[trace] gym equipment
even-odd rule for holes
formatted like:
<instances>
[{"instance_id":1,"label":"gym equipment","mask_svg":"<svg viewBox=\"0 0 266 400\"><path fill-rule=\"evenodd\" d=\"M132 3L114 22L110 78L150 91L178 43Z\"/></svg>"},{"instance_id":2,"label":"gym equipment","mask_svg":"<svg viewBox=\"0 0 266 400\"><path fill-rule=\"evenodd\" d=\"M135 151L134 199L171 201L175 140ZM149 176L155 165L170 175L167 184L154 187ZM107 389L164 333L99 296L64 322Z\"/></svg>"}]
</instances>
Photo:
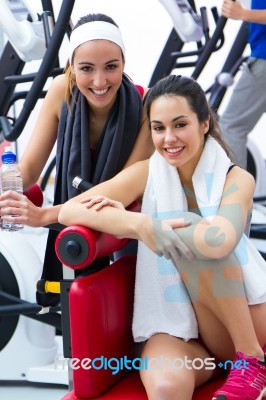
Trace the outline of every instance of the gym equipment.
<instances>
[{"instance_id":1,"label":"gym equipment","mask_svg":"<svg viewBox=\"0 0 266 400\"><path fill-rule=\"evenodd\" d=\"M71 346L73 389L61 400L91 400L109 400L121 398L129 400L147 400L147 396L139 377L138 366L138 345L133 342L131 326L132 321L135 274L135 256L124 256L99 271L90 271L90 265L84 274L76 278L69 287L70 337ZM77 254L81 262L87 258L88 252L92 261L97 256L104 256L109 252L116 252L119 240L115 238L111 239L109 235L92 231L82 226L75 226L67 228L61 232L56 243L57 254L61 262L75 270L76 268L72 255L67 249L75 244L81 249ZM192 400L207 400L223 382L224 376L218 373L214 379L196 390ZM122 364L124 359L131 360L130 364ZM119 367L114 374L114 369L119 363ZM93 362L95 367L90 367ZM77 235L75 239L73 232Z\"/></svg>"},{"instance_id":2,"label":"gym equipment","mask_svg":"<svg viewBox=\"0 0 266 400\"><path fill-rule=\"evenodd\" d=\"M21 0L13 1L3 0L1 4L0 25L6 34L11 44L15 49L21 59L26 62L28 61L42 59L46 49L45 38L43 28L43 23L39 19L37 14L33 12L27 0Z\"/></svg>"},{"instance_id":3,"label":"gym equipment","mask_svg":"<svg viewBox=\"0 0 266 400\"><path fill-rule=\"evenodd\" d=\"M219 21L216 7L211 8L216 28L211 38L210 36L209 21L206 7L200 7L200 15L196 13L196 8L194 0L183 0L179 1L169 0L159 0L169 14L173 22L173 28L153 72L148 87L152 86L161 78L170 74L174 69L183 68L194 67L202 70L206 64L211 54L221 48L224 42L223 29L222 25ZM197 49L186 51L183 48L186 43L194 43ZM184 20L188 21L188 27L184 24ZM195 72L198 78L201 71ZM187 58L189 60L180 62L179 58L183 60Z\"/></svg>"},{"instance_id":4,"label":"gym equipment","mask_svg":"<svg viewBox=\"0 0 266 400\"><path fill-rule=\"evenodd\" d=\"M11 236L5 232L0 232L0 260L1 265L0 272L0 298L1 302L0 311L0 324L1 328L0 347L0 361L4 368L1 368L0 380L28 380L30 372L30 367L47 365L52 363L55 358L57 351L57 345L55 341L55 328L28 318L22 314L30 311L29 305L31 305L31 312L38 313L32 306L35 302L35 289L36 281L41 273L42 263L39 255L28 241L26 232L21 233L15 232ZM15 307L17 314L23 315L11 315Z\"/></svg>"},{"instance_id":5,"label":"gym equipment","mask_svg":"<svg viewBox=\"0 0 266 400\"><path fill-rule=\"evenodd\" d=\"M159 0L161 4L165 7L169 14L172 18L175 30L177 31L180 37L183 42L188 42L193 41L198 42L202 39L203 35L203 31L201 17L196 14L190 4L185 0Z\"/></svg>"},{"instance_id":6,"label":"gym equipment","mask_svg":"<svg viewBox=\"0 0 266 400\"><path fill-rule=\"evenodd\" d=\"M64 349L64 355L69 358L75 354L77 341L80 341L80 351L82 355L86 349L88 344L85 337L77 338L71 349L70 342L70 336L73 326L69 327L69 313L68 309L69 289L71 286L71 294L70 301L72 298L72 287L75 288L76 282L82 283L84 289L83 296L87 293L87 283L82 279L90 279L84 276L80 276L75 279L65 280L60 283L62 302L62 310L49 310L54 312L47 314L37 314L41 309L35 304L32 295L32 291L35 295L35 287L36 277L39 276L40 261L35 257L36 255L30 246L24 245L24 251L26 248L29 255L27 262L27 266L34 267L36 261L36 276L29 278L31 289L27 286L24 289L24 281L25 277L24 272L24 265L19 266L19 256L14 260L9 253L3 248L3 256L8 265L6 269L8 271L5 275L12 276L9 281L13 282L12 287L6 286L5 278L0 279L3 287L1 301L5 298L3 307L0 306L0 314L1 320L6 328L6 321L11 319L11 327L7 335L0 353L0 362L4 365L12 360L18 364L23 361L12 376L13 365L10 367L8 376L2 379L26 379L30 381L40 382L61 383L67 384L67 368L60 368L60 358L57 357L55 335L55 329L63 329ZM46 44L46 48L41 65L38 73L25 76L21 75L26 58L21 59L14 47L16 43L7 43L0 61L0 119L1 127L4 137L10 141L15 141L21 133L37 100L45 95L44 86L48 77L53 76L63 71L57 65L57 60L55 56L58 52L63 38L66 32L74 1L63 0L58 19L55 23L52 29L50 25L50 18L52 14L52 6L47 15L43 12L43 19ZM198 43L201 34L203 34L206 42L209 40L208 29L208 24L205 11L201 9L202 19L202 25L196 21L195 16L189 7L183 9L190 14L186 16L190 21L190 25L198 36L193 36L193 40L197 40L197 49L195 53L198 57L203 53L204 43ZM140 396L145 395L136 373L132 379L133 374L127 378L129 381L124 380L125 390L123 393L132 393L135 381L137 390ZM23 108L19 116L12 121L7 115L10 108L18 98L24 98L25 100ZM15 84L23 82L30 82L34 81L30 90L25 93L14 93ZM19 354L24 342L25 335L28 334L28 329L34 333L29 339L25 348L29 351L23 353L23 360L14 360L14 354ZM126 305L124 298L119 295L124 296L122 287L127 288L126 281L119 286L115 292L118 297L118 303L117 307L121 307L121 303ZM54 290L58 291L58 283L54 285L52 282L39 282L38 290ZM103 303L93 303L96 310L95 315L90 314L86 304L85 317L92 318L96 318L96 314L100 319L103 314L99 313L99 306ZM80 250L80 244L76 245L73 239L72 243L68 244L67 252L75 256ZM45 338L45 342L38 340L40 329L35 326L37 325L44 327L50 332ZM114 345L121 351L119 344L120 331L115 328L113 341ZM113 323L117 322L117 308L110 314L111 322ZM218 50L224 40L221 34L213 51ZM75 389L83 391L84 382L78 380ZM209 390L212 394L215 389L211 389L201 388L205 394L201 394L202 397L195 397L195 399L206 398L207 394L203 390ZM179 1L179 6L183 3L184 7L191 2ZM74 307L73 311L79 319L81 318ZM183 47L183 40L179 39L180 49ZM128 274L128 271L123 264L124 274ZM12 54L12 62L8 59L8 54ZM128 341L124 346L131 346L132 342ZM177 37L176 31L173 32L174 41ZM185 41L186 33L183 32L182 37ZM12 262L16 264L14 274ZM99 380L97 385L101 386L103 381ZM127 308L126 312L127 322L129 316ZM27 292L27 296L21 300L22 296ZM102 346L102 342L93 342ZM12 346L12 355L8 345ZM43 348L43 359L40 349ZM165 56L164 65L166 65L167 61ZM172 51L176 50L176 43ZM22 51L18 46L18 53ZM121 317L121 325L122 327L123 317ZM84 319L83 324L86 325L86 319ZM118 391L123 390L120 385ZM128 325L123 325L122 330ZM202 391L197 391L199 396ZM117 265L117 261L111 265ZM39 321L31 321L33 319L37 319ZM33 356L36 351L36 358ZM133 261L128 261L129 265ZM99 332L94 332L97 336ZM109 378L105 381L109 383ZM34 254L31 258L30 253ZM81 287L76 286L77 290ZM112 304L111 299L108 303ZM95 340L94 335L91 339ZM26 359L30 362L25 363ZM36 229L33 234L36 235ZM25 8L27 3L24 2ZM202 30L198 29L202 26ZM20 331L20 335L16 334ZM71 350L75 350L72 354ZM117 398L115 394L113 398Z\"/></svg>"},{"instance_id":7,"label":"gym equipment","mask_svg":"<svg viewBox=\"0 0 266 400\"><path fill-rule=\"evenodd\" d=\"M256 187L254 196L257 197L261 196L265 196L266 192L266 181L265 176L266 170L266 163L260 150L253 138L250 135L247 142L248 158L248 171L254 176L256 183Z\"/></svg>"},{"instance_id":8,"label":"gym equipment","mask_svg":"<svg viewBox=\"0 0 266 400\"><path fill-rule=\"evenodd\" d=\"M24 380L43 383L68 384L68 370L56 367L55 361L62 351L60 347L62 343L61 309L45 310L36 303L36 282L41 274L43 258L46 244L47 228L29 228L25 227L22 233L8 233L0 232L1 241L0 248L0 324L1 328L0 349L0 363L5 367L0 370L0 380ZM26 0L4 0L1 5L0 26L5 31L8 40L3 50L0 60L0 118L1 140L15 142L21 133L37 101L45 95L44 86L48 78L62 72L62 68L58 68L57 55L63 39L68 32L71 14L74 4L74 0L63 0L58 16L55 22L51 0L42 0L43 11L41 15L35 16ZM41 59L41 64L38 72L29 74L22 74L25 63L33 59ZM15 102L20 99L25 99L22 109L18 117L10 118L10 111ZM37 199L37 204L41 206L42 198L42 192L31 189L28 194L32 201ZM33 82L28 91L16 91L16 85L25 82Z\"/></svg>"},{"instance_id":9,"label":"gym equipment","mask_svg":"<svg viewBox=\"0 0 266 400\"><path fill-rule=\"evenodd\" d=\"M67 385L67 371L55 370L53 363L58 352L58 342L55 337L56 329L61 329L61 319L56 308L51 318L44 314L37 314L42 312L42 307L36 304L35 295L35 289L36 283L41 273L42 265L42 257L44 253L44 246L43 235L45 228L35 229L33 235L32 228L24 227L23 232L6 232L0 231L0 320L1 335L0 340L0 363L5 366L0 373L0 380L27 380L37 382L61 383ZM41 206L43 201L42 194L38 185L34 185L26 194L37 206Z\"/></svg>"}]
</instances>

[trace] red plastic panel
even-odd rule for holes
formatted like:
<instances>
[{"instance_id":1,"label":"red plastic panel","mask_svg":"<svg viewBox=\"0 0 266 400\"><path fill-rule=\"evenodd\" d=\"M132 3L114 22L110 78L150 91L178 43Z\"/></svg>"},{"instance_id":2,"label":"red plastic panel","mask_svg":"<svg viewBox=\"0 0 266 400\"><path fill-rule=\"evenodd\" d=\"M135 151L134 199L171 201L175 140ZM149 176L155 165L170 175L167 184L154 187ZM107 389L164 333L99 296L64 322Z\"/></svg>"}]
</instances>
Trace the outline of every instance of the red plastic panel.
<instances>
[{"instance_id":1,"label":"red plastic panel","mask_svg":"<svg viewBox=\"0 0 266 400\"><path fill-rule=\"evenodd\" d=\"M93 360L102 356L108 359L114 357L118 359L125 356L132 360L135 356L136 346L133 341L131 326L132 322L135 274L135 257L127 256L121 258L110 266L94 274L76 279L71 286L69 295L70 303L70 317L72 345L72 357L81 360L89 358ZM124 370L113 375L111 369L88 369L80 368L73 370L73 379L75 396L83 398L94 399L123 378L128 371Z\"/></svg>"},{"instance_id":2,"label":"red plastic panel","mask_svg":"<svg viewBox=\"0 0 266 400\"><path fill-rule=\"evenodd\" d=\"M29 199L32 203L39 207L41 207L43 203L43 193L39 185L37 184L35 184L32 186L26 191L24 193Z\"/></svg>"},{"instance_id":3,"label":"red plastic panel","mask_svg":"<svg viewBox=\"0 0 266 400\"><path fill-rule=\"evenodd\" d=\"M133 372L128 375L115 385L103 394L93 399L95 400L147 400L147 396L145 390L139 377L138 372ZM194 394L192 400L211 400L214 393L223 383L223 379L220 377L207 383L196 389ZM66 395L62 400L91 400L90 396L86 398L78 398L73 391Z\"/></svg>"}]
</instances>

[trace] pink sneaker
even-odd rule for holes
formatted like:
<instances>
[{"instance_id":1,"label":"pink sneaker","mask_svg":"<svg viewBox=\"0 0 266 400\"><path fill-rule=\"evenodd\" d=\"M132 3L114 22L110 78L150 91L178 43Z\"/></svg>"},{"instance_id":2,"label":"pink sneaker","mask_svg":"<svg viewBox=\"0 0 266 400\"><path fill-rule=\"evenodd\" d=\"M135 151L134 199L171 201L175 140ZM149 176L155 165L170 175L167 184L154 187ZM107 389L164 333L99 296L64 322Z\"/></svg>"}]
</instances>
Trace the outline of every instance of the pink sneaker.
<instances>
[{"instance_id":1,"label":"pink sneaker","mask_svg":"<svg viewBox=\"0 0 266 400\"><path fill-rule=\"evenodd\" d=\"M213 400L260 400L264 397L266 397L266 354L265 357L265 362L258 361L257 357L253 356L251 357L239 352L236 355L233 366L223 386L213 394Z\"/></svg>"}]
</instances>

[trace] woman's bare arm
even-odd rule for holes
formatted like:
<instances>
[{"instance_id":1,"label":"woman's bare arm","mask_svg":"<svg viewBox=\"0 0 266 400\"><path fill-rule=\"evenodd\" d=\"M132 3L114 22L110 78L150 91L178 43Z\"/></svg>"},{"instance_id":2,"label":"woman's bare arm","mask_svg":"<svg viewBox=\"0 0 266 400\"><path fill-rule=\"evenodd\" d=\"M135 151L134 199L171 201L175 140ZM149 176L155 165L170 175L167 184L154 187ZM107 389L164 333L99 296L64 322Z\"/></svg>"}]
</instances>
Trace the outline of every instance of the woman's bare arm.
<instances>
[{"instance_id":1,"label":"woman's bare arm","mask_svg":"<svg viewBox=\"0 0 266 400\"><path fill-rule=\"evenodd\" d=\"M65 225L83 225L96 230L112 234L118 237L126 237L135 239L139 239L139 232L148 224L144 222L148 217L143 214L120 209L110 206L106 206L97 211L94 206L88 208L85 201L96 195L101 195L122 203L126 207L140 197L144 191L148 174L148 160L138 162L122 171L113 178L94 187L78 196L67 201L62 207L59 213L58 221Z\"/></svg>"},{"instance_id":2,"label":"woman's bare arm","mask_svg":"<svg viewBox=\"0 0 266 400\"><path fill-rule=\"evenodd\" d=\"M22 172L24 190L26 190L33 184L37 182L47 162L56 141L59 118L62 104L64 100L66 80L64 75L60 75L53 80L51 85L44 100L32 134L21 159L19 165ZM15 192L8 192L0 195L0 214L3 220L21 223L34 227L43 226L58 222L58 215L60 206L44 208L36 207L27 197ZM9 217L14 214L17 217Z\"/></svg>"},{"instance_id":3,"label":"woman's bare arm","mask_svg":"<svg viewBox=\"0 0 266 400\"><path fill-rule=\"evenodd\" d=\"M68 225L76 224L80 225L84 225L95 230L108 233L120 238L128 238L137 239L143 242L153 251L159 255L164 255L168 258L172 257L175 259L180 256L175 252L175 244L187 257L191 258L191 252L187 248L175 234L169 236L167 232L159 233L159 241L155 224L151 216L136 212L132 212L122 209L143 195L147 180L149 160L136 163L119 173L116 177L93 188L79 196L70 200L64 205L63 205L59 214L59 222ZM187 224L182 218L175 222L177 227L183 227Z\"/></svg>"},{"instance_id":4,"label":"woman's bare arm","mask_svg":"<svg viewBox=\"0 0 266 400\"><path fill-rule=\"evenodd\" d=\"M56 141L59 118L62 104L64 100L65 84L65 75L60 75L53 80L44 100L33 131L19 164L22 171L23 179L23 185L25 190L27 189L33 184L37 182L48 160Z\"/></svg>"},{"instance_id":5,"label":"woman's bare arm","mask_svg":"<svg viewBox=\"0 0 266 400\"><path fill-rule=\"evenodd\" d=\"M177 234L190 249L197 258L207 259L209 258L218 259L226 257L233 252L244 232L246 226L248 213L252 207L255 184L254 178L246 171L238 167L234 167L227 176L222 198L217 215L211 221L188 212L187 217L195 221L189 226L184 228L176 229ZM174 220L169 223L174 230Z\"/></svg>"}]
</instances>

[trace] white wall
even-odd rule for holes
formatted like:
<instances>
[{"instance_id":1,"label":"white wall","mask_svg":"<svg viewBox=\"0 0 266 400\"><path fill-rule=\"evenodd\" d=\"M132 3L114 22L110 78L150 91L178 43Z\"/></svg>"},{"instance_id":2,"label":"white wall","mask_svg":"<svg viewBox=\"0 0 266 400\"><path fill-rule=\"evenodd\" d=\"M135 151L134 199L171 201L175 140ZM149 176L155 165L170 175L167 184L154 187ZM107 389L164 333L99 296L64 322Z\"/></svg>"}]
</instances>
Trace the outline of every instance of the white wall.
<instances>
[{"instance_id":1,"label":"white wall","mask_svg":"<svg viewBox=\"0 0 266 400\"><path fill-rule=\"evenodd\" d=\"M108 14L116 21L120 28L122 33L126 48L126 71L136 83L147 86L159 57L172 28L172 19L158 0L76 0L72 15L72 19L74 23L83 15L94 12L100 12ZM222 66L233 39L238 31L240 25L240 21L228 21L225 28L225 42L222 49L212 55L198 80L205 90L214 80L216 75ZM18 146L19 154L21 154L26 145L38 112L37 106L18 142ZM265 121L264 116L258 125L251 134L259 144L261 149L265 152L266 159L265 132ZM223 0L196 0L196 4L198 11L201 6L207 6L209 18L212 32L214 23L210 11L211 7L216 6L219 12ZM60 54L60 59L63 66L67 58L67 40L62 47ZM35 62L30 62L25 69L25 72L35 71L39 64ZM58 0L54 0L54 6L57 14L62 2ZM228 92L220 109L222 111L232 90L232 87ZM192 69L184 69L177 72L188 75L192 74ZM40 0L35 0L34 5L37 11L41 11ZM195 44L186 44L183 49L188 51L191 47L195 48ZM248 6L249 0L244 1ZM245 51L249 53L249 47Z\"/></svg>"}]
</instances>

